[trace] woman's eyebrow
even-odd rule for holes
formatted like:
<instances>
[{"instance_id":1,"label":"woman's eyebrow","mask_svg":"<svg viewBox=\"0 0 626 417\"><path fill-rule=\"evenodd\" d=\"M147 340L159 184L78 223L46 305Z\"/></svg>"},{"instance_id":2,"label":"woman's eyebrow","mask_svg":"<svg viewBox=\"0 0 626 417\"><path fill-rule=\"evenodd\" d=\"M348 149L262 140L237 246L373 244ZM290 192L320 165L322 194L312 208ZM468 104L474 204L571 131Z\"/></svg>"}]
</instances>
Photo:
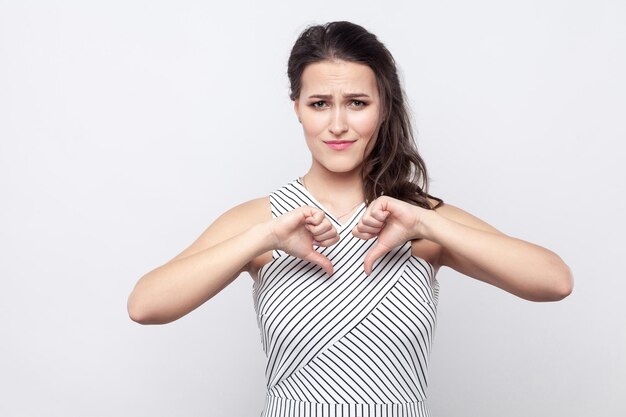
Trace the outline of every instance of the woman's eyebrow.
<instances>
[{"instance_id":1,"label":"woman's eyebrow","mask_svg":"<svg viewBox=\"0 0 626 417\"><path fill-rule=\"evenodd\" d=\"M348 94L344 94L343 97L346 98L370 97L370 96L364 93L350 93ZM331 99L333 95L315 94L316 95L311 95L307 98L310 98Z\"/></svg>"}]
</instances>

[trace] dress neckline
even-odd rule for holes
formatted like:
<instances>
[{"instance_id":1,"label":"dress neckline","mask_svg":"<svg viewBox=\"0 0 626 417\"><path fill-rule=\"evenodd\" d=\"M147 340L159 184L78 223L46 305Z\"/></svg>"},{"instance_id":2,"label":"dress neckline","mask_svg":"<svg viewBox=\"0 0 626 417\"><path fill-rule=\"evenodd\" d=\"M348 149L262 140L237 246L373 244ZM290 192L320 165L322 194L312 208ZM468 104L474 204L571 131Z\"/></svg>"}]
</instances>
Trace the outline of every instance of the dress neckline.
<instances>
[{"instance_id":1,"label":"dress neckline","mask_svg":"<svg viewBox=\"0 0 626 417\"><path fill-rule=\"evenodd\" d=\"M354 211L350 217L343 223L339 222L337 218L321 203L314 197L304 185L299 176L292 183L302 192L306 195L311 202L325 213L340 229L344 229L344 228L352 223L355 219L363 210L366 205L364 201L357 206L353 209Z\"/></svg>"}]
</instances>

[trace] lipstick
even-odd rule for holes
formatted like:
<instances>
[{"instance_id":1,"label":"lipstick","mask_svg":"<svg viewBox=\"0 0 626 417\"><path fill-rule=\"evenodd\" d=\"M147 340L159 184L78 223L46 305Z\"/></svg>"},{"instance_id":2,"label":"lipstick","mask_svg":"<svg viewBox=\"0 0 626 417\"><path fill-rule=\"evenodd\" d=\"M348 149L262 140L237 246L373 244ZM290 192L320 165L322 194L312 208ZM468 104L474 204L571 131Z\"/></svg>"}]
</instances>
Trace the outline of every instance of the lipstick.
<instances>
[{"instance_id":1,"label":"lipstick","mask_svg":"<svg viewBox=\"0 0 626 417\"><path fill-rule=\"evenodd\" d=\"M324 142L332 149L337 150L342 150L346 149L351 146L354 142L355 141L328 141Z\"/></svg>"}]
</instances>

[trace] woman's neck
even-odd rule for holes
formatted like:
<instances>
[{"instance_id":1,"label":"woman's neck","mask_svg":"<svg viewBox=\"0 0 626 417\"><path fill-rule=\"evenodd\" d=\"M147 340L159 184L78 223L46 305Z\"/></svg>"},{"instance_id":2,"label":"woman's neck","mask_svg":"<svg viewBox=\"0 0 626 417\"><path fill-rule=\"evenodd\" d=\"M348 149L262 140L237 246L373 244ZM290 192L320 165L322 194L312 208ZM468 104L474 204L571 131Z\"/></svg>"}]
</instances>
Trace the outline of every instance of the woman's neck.
<instances>
[{"instance_id":1,"label":"woman's neck","mask_svg":"<svg viewBox=\"0 0 626 417\"><path fill-rule=\"evenodd\" d=\"M327 171L317 170L312 167L302 178L304 185L311 194L321 203L330 210L333 210L335 214L347 211L364 201L363 184L358 169L351 172L339 173Z\"/></svg>"}]
</instances>

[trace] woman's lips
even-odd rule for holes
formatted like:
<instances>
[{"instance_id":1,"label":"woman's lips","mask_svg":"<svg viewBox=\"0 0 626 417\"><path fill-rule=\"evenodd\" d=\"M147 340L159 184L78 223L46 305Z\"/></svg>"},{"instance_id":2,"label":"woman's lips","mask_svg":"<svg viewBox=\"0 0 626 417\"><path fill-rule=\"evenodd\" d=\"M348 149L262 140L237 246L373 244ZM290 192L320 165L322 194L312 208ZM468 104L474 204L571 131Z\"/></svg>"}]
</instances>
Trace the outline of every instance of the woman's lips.
<instances>
[{"instance_id":1,"label":"woman's lips","mask_svg":"<svg viewBox=\"0 0 626 417\"><path fill-rule=\"evenodd\" d=\"M342 150L347 148L351 146L354 142L355 141L328 141L324 142L332 149L337 150Z\"/></svg>"}]
</instances>

